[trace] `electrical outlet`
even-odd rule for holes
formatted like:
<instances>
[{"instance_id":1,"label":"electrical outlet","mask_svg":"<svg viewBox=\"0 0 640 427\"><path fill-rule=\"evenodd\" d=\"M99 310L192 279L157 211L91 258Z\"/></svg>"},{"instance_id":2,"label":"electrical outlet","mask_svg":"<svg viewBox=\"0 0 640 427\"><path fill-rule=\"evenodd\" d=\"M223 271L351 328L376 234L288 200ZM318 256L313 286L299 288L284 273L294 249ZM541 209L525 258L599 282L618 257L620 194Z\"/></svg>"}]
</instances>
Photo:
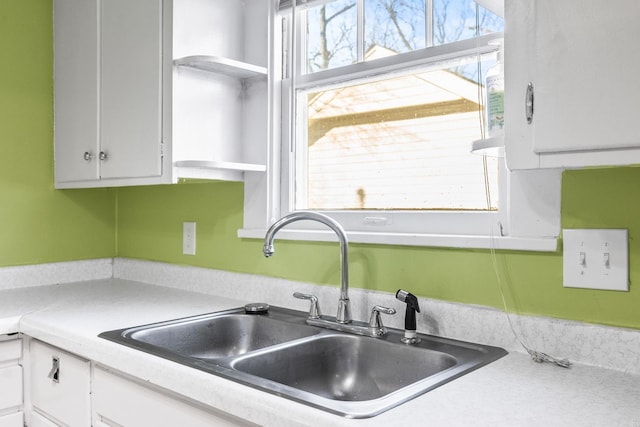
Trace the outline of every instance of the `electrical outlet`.
<instances>
[{"instance_id":1,"label":"electrical outlet","mask_svg":"<svg viewBox=\"0 0 640 427\"><path fill-rule=\"evenodd\" d=\"M183 222L183 255L196 255L196 222Z\"/></svg>"},{"instance_id":2,"label":"electrical outlet","mask_svg":"<svg viewBox=\"0 0 640 427\"><path fill-rule=\"evenodd\" d=\"M609 290L628 291L629 287L628 250L628 230L622 229L565 229L563 233L563 287L568 287Z\"/></svg>"}]
</instances>

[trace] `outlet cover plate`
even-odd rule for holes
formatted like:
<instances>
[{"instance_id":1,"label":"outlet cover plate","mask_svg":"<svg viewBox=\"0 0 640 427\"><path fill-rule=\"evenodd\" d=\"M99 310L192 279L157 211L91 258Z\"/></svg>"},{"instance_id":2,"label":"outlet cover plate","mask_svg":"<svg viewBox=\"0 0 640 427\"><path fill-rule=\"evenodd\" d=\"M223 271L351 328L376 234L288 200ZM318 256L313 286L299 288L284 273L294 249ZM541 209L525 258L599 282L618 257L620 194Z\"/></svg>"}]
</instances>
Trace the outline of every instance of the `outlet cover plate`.
<instances>
[{"instance_id":1,"label":"outlet cover plate","mask_svg":"<svg viewBox=\"0 0 640 427\"><path fill-rule=\"evenodd\" d=\"M629 291L628 242L628 230L624 229L564 229L563 234L563 287L626 291Z\"/></svg>"}]
</instances>

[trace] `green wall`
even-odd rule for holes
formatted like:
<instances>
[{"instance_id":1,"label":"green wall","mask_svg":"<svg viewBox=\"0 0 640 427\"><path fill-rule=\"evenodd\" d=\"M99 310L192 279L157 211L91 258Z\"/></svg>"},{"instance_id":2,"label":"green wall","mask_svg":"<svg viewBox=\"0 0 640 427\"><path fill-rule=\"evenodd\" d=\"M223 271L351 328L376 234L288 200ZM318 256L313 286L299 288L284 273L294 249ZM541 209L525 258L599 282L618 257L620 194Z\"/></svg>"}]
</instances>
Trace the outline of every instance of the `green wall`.
<instances>
[{"instance_id":1,"label":"green wall","mask_svg":"<svg viewBox=\"0 0 640 427\"><path fill-rule=\"evenodd\" d=\"M0 266L17 265L115 256L115 190L54 191L53 186L53 123L52 18L51 1L35 0L0 0Z\"/></svg>"},{"instance_id":2,"label":"green wall","mask_svg":"<svg viewBox=\"0 0 640 427\"><path fill-rule=\"evenodd\" d=\"M17 265L118 256L192 265L334 285L339 283L337 244L276 241L277 255L267 260L261 255L261 241L236 238L236 230L242 226L243 185L235 183L203 183L168 186L57 191L53 189L52 110L52 34L51 0L1 0L0 8L0 148L0 266ZM564 228L628 228L630 235L630 293L562 288L562 257L558 253L498 252L496 262L510 311L640 328L640 292L635 287L640 256L635 237L640 229L640 167L565 172L563 183L562 220ZM353 244L350 249L350 275L352 286L377 290L393 291L401 287L420 295L445 300L499 307L503 304L490 253L486 251L364 245ZM181 255L181 234L183 221L197 221L197 256Z\"/></svg>"},{"instance_id":3,"label":"green wall","mask_svg":"<svg viewBox=\"0 0 640 427\"><path fill-rule=\"evenodd\" d=\"M562 258L560 253L498 252L496 258L500 280L499 285L489 251L365 245L350 244L350 280L353 287L392 292L401 287L420 295L438 299L498 307L502 306L500 291L501 284L510 311L621 326L640 328L640 292L632 285L638 274L639 249L634 237L640 227L640 168L608 168L565 172L563 179L562 222L564 228L629 228L630 244L630 292L620 292L562 288ZM164 187L118 189L118 256L266 275L337 286L340 278L337 244L276 241L276 255L268 260L262 256L262 241L236 238L236 230L242 226L242 185L234 183L198 183ZM182 221L197 221L197 256L181 255Z\"/></svg>"}]
</instances>

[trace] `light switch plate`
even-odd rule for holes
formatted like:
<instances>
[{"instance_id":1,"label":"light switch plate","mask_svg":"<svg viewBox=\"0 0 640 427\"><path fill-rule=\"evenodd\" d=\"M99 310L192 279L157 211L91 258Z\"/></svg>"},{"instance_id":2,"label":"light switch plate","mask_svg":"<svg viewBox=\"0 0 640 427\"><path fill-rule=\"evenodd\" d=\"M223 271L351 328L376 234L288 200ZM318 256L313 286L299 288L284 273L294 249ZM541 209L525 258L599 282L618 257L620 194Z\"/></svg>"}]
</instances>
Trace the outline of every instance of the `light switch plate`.
<instances>
[{"instance_id":1,"label":"light switch plate","mask_svg":"<svg viewBox=\"0 0 640 427\"><path fill-rule=\"evenodd\" d=\"M183 255L196 255L196 222L183 222Z\"/></svg>"},{"instance_id":2,"label":"light switch plate","mask_svg":"<svg viewBox=\"0 0 640 427\"><path fill-rule=\"evenodd\" d=\"M563 234L563 287L626 291L628 291L629 287L628 246L628 230L624 229L564 229Z\"/></svg>"}]
</instances>

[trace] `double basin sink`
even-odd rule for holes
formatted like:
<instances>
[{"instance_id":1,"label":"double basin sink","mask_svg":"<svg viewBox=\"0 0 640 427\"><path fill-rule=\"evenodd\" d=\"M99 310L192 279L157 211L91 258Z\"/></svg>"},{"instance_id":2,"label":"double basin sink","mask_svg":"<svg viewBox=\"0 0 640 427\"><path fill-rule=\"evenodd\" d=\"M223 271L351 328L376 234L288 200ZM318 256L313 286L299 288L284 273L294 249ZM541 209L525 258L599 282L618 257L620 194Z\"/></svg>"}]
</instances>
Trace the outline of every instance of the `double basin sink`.
<instances>
[{"instance_id":1,"label":"double basin sink","mask_svg":"<svg viewBox=\"0 0 640 427\"><path fill-rule=\"evenodd\" d=\"M374 338L332 331L306 324L306 313L272 306L265 314L249 314L242 308L152 324L105 332L100 337L268 392L350 418L362 418L374 416L504 356L507 352L500 348L420 334L420 343L409 345L402 343L403 331L389 328L383 337Z\"/></svg>"}]
</instances>

